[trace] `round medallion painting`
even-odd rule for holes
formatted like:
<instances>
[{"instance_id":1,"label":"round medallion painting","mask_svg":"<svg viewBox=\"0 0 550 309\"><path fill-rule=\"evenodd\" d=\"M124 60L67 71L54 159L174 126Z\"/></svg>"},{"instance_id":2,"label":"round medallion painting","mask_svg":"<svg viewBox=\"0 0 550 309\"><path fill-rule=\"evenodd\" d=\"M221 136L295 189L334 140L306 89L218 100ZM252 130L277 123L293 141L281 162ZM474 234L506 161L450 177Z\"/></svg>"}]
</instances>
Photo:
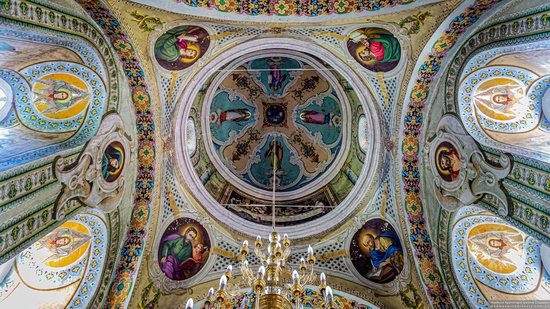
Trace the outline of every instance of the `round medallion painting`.
<instances>
[{"instance_id":1,"label":"round medallion painting","mask_svg":"<svg viewBox=\"0 0 550 309\"><path fill-rule=\"evenodd\" d=\"M450 182L455 181L458 177L460 173L461 165L461 158L459 153L457 149L454 145L449 142L441 142L436 149L435 158L435 163L438 173L444 181Z\"/></svg>"},{"instance_id":2,"label":"round medallion painting","mask_svg":"<svg viewBox=\"0 0 550 309\"><path fill-rule=\"evenodd\" d=\"M168 31L159 37L156 42L154 48L155 57L159 64L165 69L174 71L184 69L193 65L196 61L202 57L207 50L210 44L210 39L207 31L201 27L184 25L176 27Z\"/></svg>"},{"instance_id":3,"label":"round medallion painting","mask_svg":"<svg viewBox=\"0 0 550 309\"><path fill-rule=\"evenodd\" d=\"M108 145L106 148L102 158L102 174L105 180L109 182L115 181L119 177L123 170L124 166L125 154L123 146L120 142L115 141Z\"/></svg>"},{"instance_id":4,"label":"round medallion painting","mask_svg":"<svg viewBox=\"0 0 550 309\"><path fill-rule=\"evenodd\" d=\"M165 231L161 239L158 255L159 265L163 273L169 278L173 280L185 280L190 278L199 272L207 261L210 247L210 240L207 232L204 227L194 220L189 218L179 218L172 222Z\"/></svg>"},{"instance_id":5,"label":"round medallion painting","mask_svg":"<svg viewBox=\"0 0 550 309\"><path fill-rule=\"evenodd\" d=\"M373 219L366 222L361 229L357 231L352 239L350 247L350 258L357 271L365 278L376 283L386 283L391 281L402 271L404 263L402 246L398 236L392 226L386 221L382 219Z\"/></svg>"},{"instance_id":6,"label":"round medallion painting","mask_svg":"<svg viewBox=\"0 0 550 309\"><path fill-rule=\"evenodd\" d=\"M352 57L364 67L375 72L387 72L395 68L399 62L401 57L401 48L397 39L389 31L378 28L362 28L354 31L348 36L347 47Z\"/></svg>"}]
</instances>

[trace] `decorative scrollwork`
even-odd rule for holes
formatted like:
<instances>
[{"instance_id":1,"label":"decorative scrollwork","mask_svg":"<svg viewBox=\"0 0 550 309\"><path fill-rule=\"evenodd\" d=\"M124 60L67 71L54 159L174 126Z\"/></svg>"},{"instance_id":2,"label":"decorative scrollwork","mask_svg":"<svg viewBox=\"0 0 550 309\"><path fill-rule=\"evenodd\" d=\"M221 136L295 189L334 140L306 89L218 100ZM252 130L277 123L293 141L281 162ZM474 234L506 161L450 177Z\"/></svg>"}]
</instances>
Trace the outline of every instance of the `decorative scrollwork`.
<instances>
[{"instance_id":1,"label":"decorative scrollwork","mask_svg":"<svg viewBox=\"0 0 550 309\"><path fill-rule=\"evenodd\" d=\"M128 167L134 156L135 143L124 130L122 120L118 114L113 113L105 116L96 134L87 144L76 162L60 157L54 161L55 176L63 186L56 202L56 219L64 218L63 208L67 201L77 199L86 206L99 209L106 212L112 212L120 203L124 193L125 177Z\"/></svg>"},{"instance_id":2,"label":"decorative scrollwork","mask_svg":"<svg viewBox=\"0 0 550 309\"><path fill-rule=\"evenodd\" d=\"M512 166L510 158L504 154L499 157L499 166L489 163L475 141L463 128L459 119L451 113L443 116L438 125L435 136L431 138L426 151L430 168L434 177L434 190L436 197L443 207L450 211L455 211L463 206L472 204L482 198L484 194L492 195L498 202L498 210L500 215L505 216L509 214L509 199L501 184L501 180L509 174Z\"/></svg>"}]
</instances>

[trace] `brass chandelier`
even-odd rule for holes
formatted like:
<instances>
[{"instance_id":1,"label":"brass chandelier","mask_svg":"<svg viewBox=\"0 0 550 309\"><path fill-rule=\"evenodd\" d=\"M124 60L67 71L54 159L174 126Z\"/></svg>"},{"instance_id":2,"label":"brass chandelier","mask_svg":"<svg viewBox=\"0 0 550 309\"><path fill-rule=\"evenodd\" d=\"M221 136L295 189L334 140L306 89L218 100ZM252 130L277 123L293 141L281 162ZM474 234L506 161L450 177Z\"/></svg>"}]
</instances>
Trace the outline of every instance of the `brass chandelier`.
<instances>
[{"instance_id":1,"label":"brass chandelier","mask_svg":"<svg viewBox=\"0 0 550 309\"><path fill-rule=\"evenodd\" d=\"M206 309L213 309L232 308L239 291L246 290L253 292L254 298L254 309L280 309L303 308L301 300L303 289L306 285L313 285L317 278L314 272L316 258L312 247L308 245L307 258L301 257L298 269L294 269L288 264L291 254L290 241L286 233L281 241L281 235L275 230L275 200L276 186L275 181L278 164L278 159L276 155L272 155L273 171L272 208L272 231L268 238L267 250L263 250L263 242L261 237L257 236L254 246L253 253L260 262L260 267L255 271L251 268L247 259L250 250L248 240L244 241L240 250L240 270L242 275L239 279L233 276L233 267L229 265L220 279L218 289L211 288L201 308ZM324 298L322 308L331 309L337 308L331 288L327 286L325 273L321 273L319 277L319 289ZM189 298L184 309L193 309L193 299ZM245 308L242 303L240 308Z\"/></svg>"}]
</instances>

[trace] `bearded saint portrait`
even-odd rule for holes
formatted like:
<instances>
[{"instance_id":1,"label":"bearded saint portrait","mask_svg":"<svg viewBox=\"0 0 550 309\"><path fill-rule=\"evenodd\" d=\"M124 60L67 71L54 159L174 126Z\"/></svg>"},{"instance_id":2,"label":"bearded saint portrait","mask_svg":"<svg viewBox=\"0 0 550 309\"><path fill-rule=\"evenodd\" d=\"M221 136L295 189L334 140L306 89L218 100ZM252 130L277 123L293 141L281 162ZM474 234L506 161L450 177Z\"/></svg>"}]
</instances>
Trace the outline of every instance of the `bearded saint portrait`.
<instances>
[{"instance_id":1,"label":"bearded saint portrait","mask_svg":"<svg viewBox=\"0 0 550 309\"><path fill-rule=\"evenodd\" d=\"M155 44L154 50L156 59L162 67L168 70L182 70L192 65L205 53L209 46L210 40L208 33L205 29L197 26L180 26L172 29L160 36Z\"/></svg>"},{"instance_id":2,"label":"bearded saint portrait","mask_svg":"<svg viewBox=\"0 0 550 309\"><path fill-rule=\"evenodd\" d=\"M210 243L203 229L197 224L184 224L181 228L176 219L171 225L164 234L159 249L159 265L163 273L169 278L173 280L184 280L190 278L199 272L208 259ZM172 233L173 228L182 230L180 232ZM181 220L190 220L183 217Z\"/></svg>"},{"instance_id":3,"label":"bearded saint portrait","mask_svg":"<svg viewBox=\"0 0 550 309\"><path fill-rule=\"evenodd\" d=\"M454 145L448 142L443 142L436 148L436 167L438 172L442 179L448 182L455 181L459 176L462 165L459 152Z\"/></svg>"}]
</instances>

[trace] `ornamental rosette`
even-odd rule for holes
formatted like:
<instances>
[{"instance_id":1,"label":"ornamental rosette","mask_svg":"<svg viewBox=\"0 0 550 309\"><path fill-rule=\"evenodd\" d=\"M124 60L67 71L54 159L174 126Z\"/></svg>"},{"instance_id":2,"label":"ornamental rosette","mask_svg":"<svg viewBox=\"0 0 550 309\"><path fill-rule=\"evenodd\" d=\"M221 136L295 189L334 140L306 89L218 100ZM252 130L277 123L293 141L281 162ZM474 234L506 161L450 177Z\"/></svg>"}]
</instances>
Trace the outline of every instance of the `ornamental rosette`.
<instances>
[{"instance_id":1,"label":"ornamental rosette","mask_svg":"<svg viewBox=\"0 0 550 309\"><path fill-rule=\"evenodd\" d=\"M347 13L351 11L353 8L353 3L350 4L350 1L344 0L335 0L333 4L333 10L339 14Z\"/></svg>"},{"instance_id":2,"label":"ornamental rosette","mask_svg":"<svg viewBox=\"0 0 550 309\"><path fill-rule=\"evenodd\" d=\"M152 167L152 166L154 159L154 146L152 142L151 142L145 141L147 142L140 143L140 147L138 157L139 162L142 163L142 167L148 168Z\"/></svg>"}]
</instances>

